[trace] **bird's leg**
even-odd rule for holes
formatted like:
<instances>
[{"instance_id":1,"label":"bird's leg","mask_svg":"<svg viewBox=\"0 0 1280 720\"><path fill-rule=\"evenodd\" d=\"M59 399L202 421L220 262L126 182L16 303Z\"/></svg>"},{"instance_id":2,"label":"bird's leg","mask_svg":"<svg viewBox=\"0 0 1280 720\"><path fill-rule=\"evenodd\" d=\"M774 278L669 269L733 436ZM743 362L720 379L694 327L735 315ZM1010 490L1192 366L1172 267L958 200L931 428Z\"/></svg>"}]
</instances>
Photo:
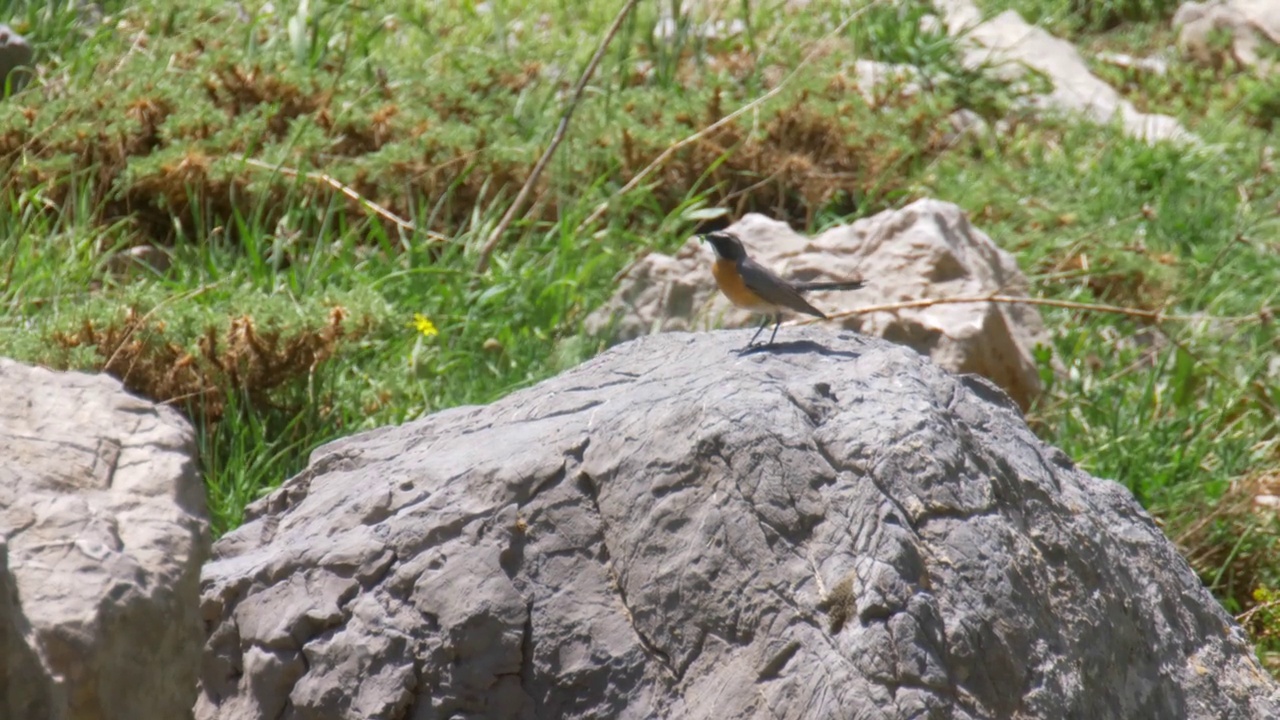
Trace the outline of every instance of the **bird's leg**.
<instances>
[{"instance_id":1,"label":"bird's leg","mask_svg":"<svg viewBox=\"0 0 1280 720\"><path fill-rule=\"evenodd\" d=\"M756 332L748 343L746 347L750 348L754 345L756 338L763 332L764 328L768 325L771 316L765 316L764 320Z\"/></svg>"},{"instance_id":2,"label":"bird's leg","mask_svg":"<svg viewBox=\"0 0 1280 720\"><path fill-rule=\"evenodd\" d=\"M782 314L778 313L774 318L775 322L773 330L770 339L766 345L772 345L777 332L779 327L782 320Z\"/></svg>"}]
</instances>

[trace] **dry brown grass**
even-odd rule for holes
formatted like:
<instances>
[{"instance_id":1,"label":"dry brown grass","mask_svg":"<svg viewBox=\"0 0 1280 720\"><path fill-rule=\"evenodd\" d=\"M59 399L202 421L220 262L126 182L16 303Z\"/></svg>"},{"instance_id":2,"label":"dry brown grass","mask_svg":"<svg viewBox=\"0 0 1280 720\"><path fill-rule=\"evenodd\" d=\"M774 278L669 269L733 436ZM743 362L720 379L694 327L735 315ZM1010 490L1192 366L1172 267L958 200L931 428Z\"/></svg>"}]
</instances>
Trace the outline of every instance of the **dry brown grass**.
<instances>
[{"instance_id":1,"label":"dry brown grass","mask_svg":"<svg viewBox=\"0 0 1280 720\"><path fill-rule=\"evenodd\" d=\"M1197 572L1218 596L1229 599L1238 612L1246 612L1259 604L1259 588L1280 593L1280 578L1275 577L1275 559L1280 548L1280 469L1254 474L1233 482L1219 500L1206 510L1202 506L1169 513L1165 529ZM1267 614L1256 614L1247 628L1257 640L1266 637L1279 641L1274 624L1268 629Z\"/></svg>"},{"instance_id":2,"label":"dry brown grass","mask_svg":"<svg viewBox=\"0 0 1280 720\"><path fill-rule=\"evenodd\" d=\"M699 183L713 188L708 197L710 204L727 208L734 216L756 211L796 224L807 225L815 212L845 198L864 197L876 204L902 190L911 174L903 171L908 163L926 161L946 149L945 135L935 113L922 106L915 106L905 93L886 94L877 105L882 111L895 110L907 117L891 125L857 124L870 116L866 109L851 101L833 110L815 105L807 93L803 93L754 133L743 123L724 126L677 152L664 168L652 192L664 205L675 207ZM642 170L666 147L644 145L624 128L620 137L618 182L624 184ZM713 95L704 118L679 117L689 130L709 125L722 116L719 98ZM844 207L841 211L852 212L856 207Z\"/></svg>"},{"instance_id":3,"label":"dry brown grass","mask_svg":"<svg viewBox=\"0 0 1280 720\"><path fill-rule=\"evenodd\" d=\"M334 356L343 344L359 338L369 330L368 320L349 328L346 309L334 307L324 325L299 329L287 334L277 330L260 330L251 315L231 317L225 332L209 326L192 350L169 339L166 324L130 308L121 320L100 326L87 321L75 332L53 334L53 342L64 351L90 346L101 360L101 370L119 379L130 391L159 402L172 404L181 409L191 408L205 422L215 422L222 417L230 390L242 393L255 408L277 407L276 390L310 379L320 365Z\"/></svg>"},{"instance_id":4,"label":"dry brown grass","mask_svg":"<svg viewBox=\"0 0 1280 720\"><path fill-rule=\"evenodd\" d=\"M26 121L0 127L0 192L18 193L39 187L44 211L55 215L92 207L94 224L129 223L139 244L168 245L177 228L222 228L235 233L234 212L265 212L260 223L270 227L283 207L344 205L352 217L369 217L369 208L323 183L300 183L237 163L237 157L263 158L265 148L289 145L286 164L301 171L321 167L364 199L402 217L413 217L415 197L439 204L426 231L451 234L468 225L474 213L524 186L537 160L535 147L493 149L489 136L497 111L476 98L519 92L538 80L540 69L536 62L507 71L488 69L467 90L444 88L422 98L382 83L365 111L352 112L342 92L314 81L293 81L262 67L227 60L210 68L193 88L152 86L105 90L97 101L22 108ZM790 104L764 116L740 119L681 149L663 168L652 195L665 212L678 207L697 191L735 213L764 212L786 221L805 224L824 207L850 213L862 205L878 206L903 187L911 163L930 159L945 149L943 110L898 87L882 88L869 107L849 83L833 82L822 88L796 93ZM577 132L576 177L607 177L622 187L669 147L674 137L712 124L733 110L717 91L704 91L706 100L693 100L689 111L671 113L659 104L628 114L629 122L601 124L600 118L587 119ZM527 221L552 221L564 212L550 182L536 182ZM259 133L225 133L226 129L248 118ZM303 143L292 138L307 123L320 132ZM446 127L473 127L474 136L441 131ZM665 131L642 134L631 132L640 125Z\"/></svg>"}]
</instances>

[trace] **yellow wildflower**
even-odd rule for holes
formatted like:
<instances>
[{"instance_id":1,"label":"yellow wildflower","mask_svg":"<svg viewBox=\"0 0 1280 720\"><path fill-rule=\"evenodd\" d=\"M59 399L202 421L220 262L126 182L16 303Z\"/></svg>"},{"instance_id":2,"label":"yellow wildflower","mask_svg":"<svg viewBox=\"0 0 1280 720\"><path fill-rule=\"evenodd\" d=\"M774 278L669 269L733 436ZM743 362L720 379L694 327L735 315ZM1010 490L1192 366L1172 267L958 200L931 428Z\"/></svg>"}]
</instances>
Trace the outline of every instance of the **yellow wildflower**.
<instances>
[{"instance_id":1,"label":"yellow wildflower","mask_svg":"<svg viewBox=\"0 0 1280 720\"><path fill-rule=\"evenodd\" d=\"M420 313L415 313L414 318L413 325L424 337L432 337L438 335L438 330L429 318Z\"/></svg>"}]
</instances>

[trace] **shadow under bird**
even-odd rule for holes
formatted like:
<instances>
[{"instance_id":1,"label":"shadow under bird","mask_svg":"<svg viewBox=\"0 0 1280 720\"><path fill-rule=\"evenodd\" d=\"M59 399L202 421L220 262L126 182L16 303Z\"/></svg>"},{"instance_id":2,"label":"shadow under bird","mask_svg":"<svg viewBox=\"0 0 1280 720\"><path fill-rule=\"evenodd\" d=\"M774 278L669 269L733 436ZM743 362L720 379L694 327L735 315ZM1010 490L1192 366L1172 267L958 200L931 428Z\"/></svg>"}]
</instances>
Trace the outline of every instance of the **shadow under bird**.
<instances>
[{"instance_id":1,"label":"shadow under bird","mask_svg":"<svg viewBox=\"0 0 1280 720\"><path fill-rule=\"evenodd\" d=\"M703 240L710 242L717 256L712 271L719 289L734 306L765 316L765 320L745 348L750 348L771 319L774 323L773 333L765 346L772 345L782 319L783 312L787 310L827 319L827 315L806 301L802 294L813 291L832 291L853 290L863 287L863 281L819 282L804 283L788 281L749 257L739 238L730 232L718 231L701 236Z\"/></svg>"}]
</instances>

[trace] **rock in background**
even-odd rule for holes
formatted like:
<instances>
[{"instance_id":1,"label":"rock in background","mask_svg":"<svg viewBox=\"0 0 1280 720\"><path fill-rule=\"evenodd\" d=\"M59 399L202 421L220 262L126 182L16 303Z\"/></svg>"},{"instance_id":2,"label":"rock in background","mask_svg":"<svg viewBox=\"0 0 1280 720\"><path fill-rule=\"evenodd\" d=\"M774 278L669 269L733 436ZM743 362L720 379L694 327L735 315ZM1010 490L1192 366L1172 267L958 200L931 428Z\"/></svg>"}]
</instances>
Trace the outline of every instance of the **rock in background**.
<instances>
[{"instance_id":1,"label":"rock in background","mask_svg":"<svg viewBox=\"0 0 1280 720\"><path fill-rule=\"evenodd\" d=\"M1178 32L1178 47L1190 59L1205 65L1220 67L1230 61L1242 66L1255 68L1260 73L1274 73L1278 67L1272 59L1280 48L1280 0L1213 0L1209 2L1187 2L1180 6L1172 21L1173 26ZM1224 36L1227 42L1220 42Z\"/></svg>"},{"instance_id":2,"label":"rock in background","mask_svg":"<svg viewBox=\"0 0 1280 720\"><path fill-rule=\"evenodd\" d=\"M32 49L25 39L6 25L0 23L0 100L6 96L6 88L11 92L16 92L24 87L29 78L29 71L21 69L31 64L33 57Z\"/></svg>"},{"instance_id":3,"label":"rock in background","mask_svg":"<svg viewBox=\"0 0 1280 720\"><path fill-rule=\"evenodd\" d=\"M1258 664L1245 637L1126 489L1077 470L1062 453L1036 439L1003 392L976 376L955 377L907 349L879 340L812 327L790 329L777 348L739 355L750 330L694 335L666 332L621 345L569 372L485 407L462 407L339 441L315 451L309 468L250 509L248 522L219 541L202 580L204 611L210 630L196 715L203 720L278 718L996 718L1280 718L1280 689Z\"/></svg>"},{"instance_id":4,"label":"rock in background","mask_svg":"<svg viewBox=\"0 0 1280 720\"><path fill-rule=\"evenodd\" d=\"M1114 88L1093 74L1077 49L1070 43L1026 22L1017 11L1008 10L984 22L980 9L970 0L936 0L936 5L950 34L958 37L967 48L967 61L975 65L992 64L1011 77L1021 76L1029 68L1039 72L1054 84L1051 92L1035 99L1039 107L1059 112L1075 113L1101 125L1117 120L1128 134L1152 143L1165 140L1192 143L1198 142L1198 138L1188 131L1172 116L1140 112Z\"/></svg>"},{"instance_id":5,"label":"rock in background","mask_svg":"<svg viewBox=\"0 0 1280 720\"><path fill-rule=\"evenodd\" d=\"M1028 283L1011 256L968 222L962 210L953 204L923 199L897 211L888 211L850 225L833 228L810 240L783 223L751 213L729 228L740 236L752 257L786 277L807 280L865 279L867 287L853 292L811 293L809 300L828 313L873 305L955 297L1025 296ZM936 305L846 316L837 321L841 326L907 345L953 371L978 373L998 384L1026 409L1043 390L1033 351L1048 339L1038 312L1031 306L980 302ZM627 271L611 301L587 319L586 330L626 340L654 331L706 329L715 325L746 326L760 322L758 317L732 307L717 291L710 274L713 252L695 238L688 241L673 257L652 253L640 259ZM778 335L784 340L791 331L784 327Z\"/></svg>"},{"instance_id":6,"label":"rock in background","mask_svg":"<svg viewBox=\"0 0 1280 720\"><path fill-rule=\"evenodd\" d=\"M54 372L0 359L0 503L0 661L0 714L7 718L76 719L179 718L190 716L203 635L198 609L198 577L208 546L203 483L198 472L192 428L173 410L132 397L112 377Z\"/></svg>"}]
</instances>

